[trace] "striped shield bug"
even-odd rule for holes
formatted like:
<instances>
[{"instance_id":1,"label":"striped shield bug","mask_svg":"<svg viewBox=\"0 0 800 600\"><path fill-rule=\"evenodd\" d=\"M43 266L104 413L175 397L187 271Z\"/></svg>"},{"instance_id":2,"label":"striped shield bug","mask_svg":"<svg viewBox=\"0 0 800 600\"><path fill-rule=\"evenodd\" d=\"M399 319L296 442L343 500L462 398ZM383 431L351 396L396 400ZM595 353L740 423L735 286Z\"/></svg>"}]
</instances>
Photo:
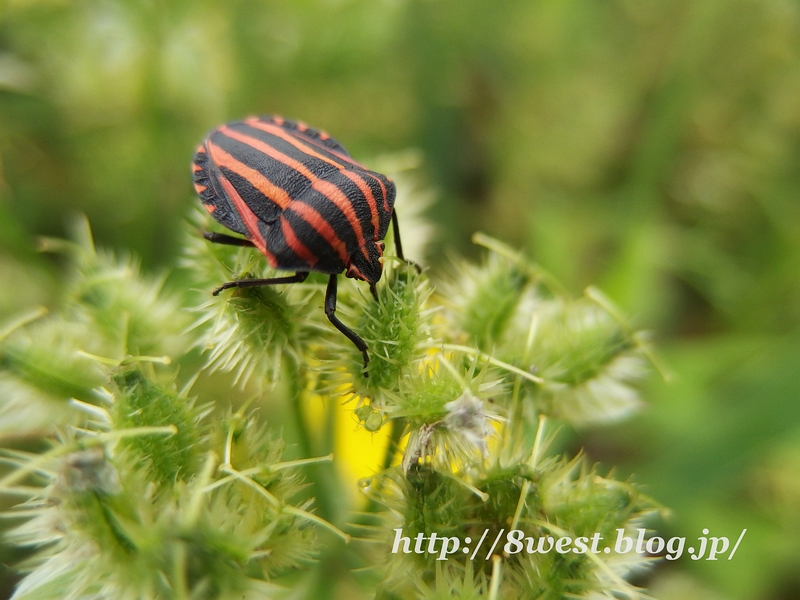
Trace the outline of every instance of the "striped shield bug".
<instances>
[{"instance_id":1,"label":"striped shield bug","mask_svg":"<svg viewBox=\"0 0 800 600\"><path fill-rule=\"evenodd\" d=\"M377 299L375 284L382 276L384 240L391 220L398 257L403 258L397 218L393 210L395 187L390 179L354 161L344 147L326 133L312 128L302 122L267 115L229 123L211 131L196 151L192 167L195 188L204 206L216 221L244 238L217 233L204 233L209 242L254 247L264 255L272 269L294 271L294 275L264 279L246 279L224 283L214 291L214 296L227 289L303 282L311 271L330 274L323 309L331 323L362 352L365 371L369 361L367 343L336 317L337 277L344 271L348 277L368 282L373 295Z\"/></svg>"}]
</instances>

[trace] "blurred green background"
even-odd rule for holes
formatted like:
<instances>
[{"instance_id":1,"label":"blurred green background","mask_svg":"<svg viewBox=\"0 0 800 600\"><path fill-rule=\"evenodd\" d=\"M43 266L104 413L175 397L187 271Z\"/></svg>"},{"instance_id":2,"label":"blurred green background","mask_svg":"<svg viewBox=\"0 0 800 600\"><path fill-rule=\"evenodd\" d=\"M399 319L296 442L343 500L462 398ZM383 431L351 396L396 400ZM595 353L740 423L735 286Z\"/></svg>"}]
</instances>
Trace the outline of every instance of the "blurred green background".
<instances>
[{"instance_id":1,"label":"blurred green background","mask_svg":"<svg viewBox=\"0 0 800 600\"><path fill-rule=\"evenodd\" d=\"M328 130L360 160L413 148L422 152L424 178L437 194L429 216L438 228L429 264L453 249L472 254L468 235L477 228L524 249L577 294L589 283L598 285L653 335L674 377L668 384L651 377L647 409L631 421L579 438L591 457L638 481L673 513L660 535L699 536L701 528L736 539L743 528L749 529L733 561L663 563L641 580L659 599L800 599L800 27L800 4L795 0L562 0L226 0L3 0L0 7L0 318L52 300L60 265L35 253L36 235L62 235L70 214L87 213L99 244L137 253L151 270L174 266L185 215L195 203L188 164L204 132L223 122L253 114L279 113ZM11 555L0 546L0 563Z\"/></svg>"}]
</instances>

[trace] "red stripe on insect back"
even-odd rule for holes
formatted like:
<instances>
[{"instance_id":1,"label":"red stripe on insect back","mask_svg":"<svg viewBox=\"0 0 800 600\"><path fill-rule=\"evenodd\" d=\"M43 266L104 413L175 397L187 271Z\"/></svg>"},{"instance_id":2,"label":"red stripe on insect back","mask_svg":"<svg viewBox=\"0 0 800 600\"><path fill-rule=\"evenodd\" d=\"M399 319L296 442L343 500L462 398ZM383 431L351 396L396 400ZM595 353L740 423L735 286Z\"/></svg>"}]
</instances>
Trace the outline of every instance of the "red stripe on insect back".
<instances>
[{"instance_id":1,"label":"red stripe on insect back","mask_svg":"<svg viewBox=\"0 0 800 600\"><path fill-rule=\"evenodd\" d=\"M248 145L254 149L293 169L304 176L312 183L312 187L335 205L345 216L349 222L360 243L364 238L360 222L350 201L342 191L332 183L323 180L311 172L306 166L269 145L261 141L233 130L226 126L222 126L218 131L228 137Z\"/></svg>"},{"instance_id":2,"label":"red stripe on insect back","mask_svg":"<svg viewBox=\"0 0 800 600\"><path fill-rule=\"evenodd\" d=\"M289 209L297 215L317 232L320 236L324 238L339 256L342 261L347 262L347 254L346 245L337 235L334 230L321 214L312 207L302 202L297 202L290 205Z\"/></svg>"},{"instance_id":3,"label":"red stripe on insect back","mask_svg":"<svg viewBox=\"0 0 800 600\"><path fill-rule=\"evenodd\" d=\"M346 163L351 164L362 169L367 170L367 168L353 159L349 156L338 151L330 146L320 143L315 139L309 136L304 135L304 141L310 145L333 155L340 159ZM244 122L248 125L262 129L272 134L274 132L259 126L272 124L259 118L247 118ZM272 122L276 124L281 132L286 132L287 130L280 126L284 123L283 119L279 124L273 116ZM320 132L320 140L324 141L331 138L325 134L328 137L323 137L324 132Z\"/></svg>"},{"instance_id":4,"label":"red stripe on insect back","mask_svg":"<svg viewBox=\"0 0 800 600\"><path fill-rule=\"evenodd\" d=\"M308 143L316 147L332 154L344 161L353 165L361 169L368 170L365 166L346 155L327 145L319 143L314 138L307 137L306 139Z\"/></svg>"},{"instance_id":5,"label":"red stripe on insect back","mask_svg":"<svg viewBox=\"0 0 800 600\"><path fill-rule=\"evenodd\" d=\"M377 240L379 229L379 219L376 201L372 191L363 179L357 174L347 170L341 170L342 174L352 181L362 192L369 206L371 215L371 221L373 228L373 237Z\"/></svg>"},{"instance_id":6,"label":"red stripe on insect back","mask_svg":"<svg viewBox=\"0 0 800 600\"><path fill-rule=\"evenodd\" d=\"M293 146L302 152L336 167L358 187L364 195L370 209L374 235L378 235L379 223L376 200L371 190L364 180L360 178L357 174L342 168L342 165L333 160L318 153L308 144L292 136L279 127L267 123L261 122L256 119L245 120L245 124L280 138Z\"/></svg>"},{"instance_id":7,"label":"red stripe on insect back","mask_svg":"<svg viewBox=\"0 0 800 600\"><path fill-rule=\"evenodd\" d=\"M285 217L280 217L281 228L284 238L290 249L310 267L312 267L319 261L314 253L298 239L291 225Z\"/></svg>"},{"instance_id":8,"label":"red stripe on insect back","mask_svg":"<svg viewBox=\"0 0 800 600\"><path fill-rule=\"evenodd\" d=\"M365 245L363 244L364 236L360 221L357 216L351 202L343 192L335 185L329 182L318 179L312 185L312 187L333 202L346 216L355 234L364 257L369 260L368 253Z\"/></svg>"},{"instance_id":9,"label":"red stripe on insect back","mask_svg":"<svg viewBox=\"0 0 800 600\"><path fill-rule=\"evenodd\" d=\"M328 147L313 143L313 139L307 138L300 140L295 136L289 133L281 127L256 119L250 119L243 121L246 125L260 130L280 138L289 143L303 152L313 156L335 166L340 169L344 166L351 164L358 167L364 168L351 159L340 154ZM315 152L314 148L323 150L340 158L345 164L330 159Z\"/></svg>"},{"instance_id":10,"label":"red stripe on insect back","mask_svg":"<svg viewBox=\"0 0 800 600\"><path fill-rule=\"evenodd\" d=\"M379 177L376 176L369 172L366 173L375 180L379 185L381 189L384 205L384 209L387 214L391 214L391 210L390 206L389 208L387 191L385 186Z\"/></svg>"},{"instance_id":11,"label":"red stripe on insect back","mask_svg":"<svg viewBox=\"0 0 800 600\"><path fill-rule=\"evenodd\" d=\"M218 146L209 142L208 144L212 159L220 167L224 167L235 173L243 178L268 199L278 205L281 209L285 209L291 201L287 192L267 179L262 173L242 163L227 152Z\"/></svg>"},{"instance_id":12,"label":"red stripe on insect back","mask_svg":"<svg viewBox=\"0 0 800 600\"><path fill-rule=\"evenodd\" d=\"M220 175L219 180L226 194L231 201L236 209L250 234L249 238L260 252L266 256L270 265L274 268L278 268L278 264L274 255L267 250L266 243L258 227L259 219L250 209L238 193L230 182L224 175Z\"/></svg>"}]
</instances>

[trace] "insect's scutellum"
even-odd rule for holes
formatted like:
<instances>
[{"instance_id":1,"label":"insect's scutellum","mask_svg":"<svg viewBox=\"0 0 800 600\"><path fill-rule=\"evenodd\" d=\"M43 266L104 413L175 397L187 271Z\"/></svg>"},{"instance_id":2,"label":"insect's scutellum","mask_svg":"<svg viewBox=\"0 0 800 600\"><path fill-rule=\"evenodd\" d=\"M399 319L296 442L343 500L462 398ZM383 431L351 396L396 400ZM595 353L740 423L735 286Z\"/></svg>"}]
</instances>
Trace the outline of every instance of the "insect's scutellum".
<instances>
[{"instance_id":1,"label":"insect's scutellum","mask_svg":"<svg viewBox=\"0 0 800 600\"><path fill-rule=\"evenodd\" d=\"M245 239L214 233L205 236L208 241L256 247L275 269L295 272L294 276L226 282L214 291L215 296L224 289L304 281L310 271L330 274L325 300L325 312L332 324L362 352L365 372L369 359L367 344L335 316L337 276L343 272L349 277L367 281L372 292L383 271L383 240L393 220L398 254L402 257L398 226L394 211L395 187L390 179L363 166L352 159L344 147L326 133L278 116L264 116L226 124L210 132L196 151L192 167L195 189L212 217L231 231L243 235Z\"/></svg>"}]
</instances>

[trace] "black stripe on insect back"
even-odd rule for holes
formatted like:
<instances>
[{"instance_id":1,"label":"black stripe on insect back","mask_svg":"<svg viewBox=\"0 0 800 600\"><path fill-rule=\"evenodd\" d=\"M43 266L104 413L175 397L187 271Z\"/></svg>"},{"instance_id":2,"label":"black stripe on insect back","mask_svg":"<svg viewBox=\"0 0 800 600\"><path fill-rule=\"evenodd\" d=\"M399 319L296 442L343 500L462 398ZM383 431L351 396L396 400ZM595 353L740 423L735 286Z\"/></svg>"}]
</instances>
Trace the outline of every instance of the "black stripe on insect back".
<instances>
[{"instance_id":1,"label":"black stripe on insect back","mask_svg":"<svg viewBox=\"0 0 800 600\"><path fill-rule=\"evenodd\" d=\"M314 207L317 212L336 229L337 235L348 244L351 251L357 247L364 235L373 236L372 213L359 189L336 165L303 153L295 144L268 134L264 137L249 135L250 131L241 122L220 129L211 136L212 145L219 147L231 156L235 155L241 164L267 174L274 183L284 189L293 202L304 202Z\"/></svg>"},{"instance_id":2,"label":"black stripe on insect back","mask_svg":"<svg viewBox=\"0 0 800 600\"><path fill-rule=\"evenodd\" d=\"M314 256L313 270L327 274L341 273L346 267L344 260L340 255L339 250L314 228L312 219L303 216L295 210L301 208L291 205L284 213L282 218L295 234L298 240L302 240L305 246Z\"/></svg>"},{"instance_id":3,"label":"black stripe on insect back","mask_svg":"<svg viewBox=\"0 0 800 600\"><path fill-rule=\"evenodd\" d=\"M229 126L240 134L280 151L286 158L301 164L317 177L330 178L327 168L333 168L342 173L356 185L365 197L369 196L368 203L373 213L373 220L377 222L380 212L391 212L390 204L394 197L394 188L391 182L384 176L368 170L362 165L352 161L341 146L330 138L309 137L305 134L312 130L308 129L304 132L291 130L270 121L250 119L242 123L233 124ZM332 143L333 148L322 145ZM385 214L386 219L391 215ZM391 198L386 197L391 193Z\"/></svg>"},{"instance_id":4,"label":"black stripe on insect back","mask_svg":"<svg viewBox=\"0 0 800 600\"><path fill-rule=\"evenodd\" d=\"M350 154L338 141L333 138L326 132L313 128L302 122L289 119L272 115L274 116L264 116L253 119L247 119L246 122L250 123L254 121L260 124L272 124L278 126L294 135L302 136L310 140L316 144L330 149L339 154L349 158Z\"/></svg>"},{"instance_id":5,"label":"black stripe on insect back","mask_svg":"<svg viewBox=\"0 0 800 600\"><path fill-rule=\"evenodd\" d=\"M377 203L378 217L379 224L378 239L383 239L387 232L390 224L396 193L396 189L394 183L386 177L378 173L366 170L358 173L372 191ZM387 205L389 210L386 210Z\"/></svg>"},{"instance_id":6,"label":"black stripe on insect back","mask_svg":"<svg viewBox=\"0 0 800 600\"><path fill-rule=\"evenodd\" d=\"M224 166L221 170L238 192L247 205L258 218L266 223L271 223L278 219L283 211L276 203L259 190L249 181L243 177Z\"/></svg>"},{"instance_id":7,"label":"black stripe on insect back","mask_svg":"<svg viewBox=\"0 0 800 600\"><path fill-rule=\"evenodd\" d=\"M294 202L304 202L313 206L323 220L329 221L339 237L351 246L358 234L344 212L349 209L354 221L360 221L357 213L343 192L327 179L339 172L337 168L321 161L316 164L306 164L304 155L291 145L287 147L248 135L248 131L242 131L242 123L237 123L220 129L212 135L211 143L235 158L244 168L257 170L273 184L285 192L285 197L281 205L285 210ZM263 209L257 195L244 199L256 214Z\"/></svg>"},{"instance_id":8,"label":"black stripe on insect back","mask_svg":"<svg viewBox=\"0 0 800 600\"><path fill-rule=\"evenodd\" d=\"M283 215L275 222L268 225L263 223L258 226L263 233L270 251L276 259L282 270L308 271L315 270L313 263L314 261L309 262L303 258L293 249L284 232L287 219ZM290 236L294 236L292 229L288 230Z\"/></svg>"},{"instance_id":9,"label":"black stripe on insect back","mask_svg":"<svg viewBox=\"0 0 800 600\"><path fill-rule=\"evenodd\" d=\"M372 217L372 212L366 200L365 195L356 183L342 172L336 172L329 177L328 181L335 186L348 201L350 206L357 217L363 237L368 240L373 238L374 232ZM358 177L358 173L352 174Z\"/></svg>"},{"instance_id":10,"label":"black stripe on insect back","mask_svg":"<svg viewBox=\"0 0 800 600\"><path fill-rule=\"evenodd\" d=\"M219 189L217 179L220 173L208 156L205 146L203 144L196 152L193 163L193 177L195 188L203 203L216 220L227 228L237 233L245 235L247 230L240 216L224 194Z\"/></svg>"},{"instance_id":11,"label":"black stripe on insect back","mask_svg":"<svg viewBox=\"0 0 800 600\"><path fill-rule=\"evenodd\" d=\"M283 153L278 148L246 135L229 127L224 127L210 135L210 143L225 152L246 168L256 170L272 184L287 194L286 201L281 201L276 198L271 198L284 210L288 202L296 197L311 185L311 180L285 163L280 157ZM275 156L270 156L269 151ZM212 155L214 150L212 146Z\"/></svg>"},{"instance_id":12,"label":"black stripe on insect back","mask_svg":"<svg viewBox=\"0 0 800 600\"><path fill-rule=\"evenodd\" d=\"M363 168L350 157L348 152L337 142L331 138L323 140L319 137L311 134L314 130L309 129L303 131L283 125L262 119L250 120L235 124L256 132L256 136L261 133L260 138L269 142L270 138L286 141L290 137L295 143L295 147L299 146L302 151L306 152L317 153L341 166L349 165ZM271 136L269 138L263 136Z\"/></svg>"},{"instance_id":13,"label":"black stripe on insect back","mask_svg":"<svg viewBox=\"0 0 800 600\"><path fill-rule=\"evenodd\" d=\"M242 136L246 139L262 143L274 149L281 154L303 165L315 176L323 179L335 171L343 167L346 163L326 150L319 149L318 155L329 158L330 162L317 158L305 151L314 147L305 148L307 142L297 138L275 126L279 132L290 138L291 142L278 135L273 134L246 123L235 123L229 126L230 131Z\"/></svg>"},{"instance_id":14,"label":"black stripe on insect back","mask_svg":"<svg viewBox=\"0 0 800 600\"><path fill-rule=\"evenodd\" d=\"M307 139L297 132L288 131L274 123L261 121L233 124L231 128L250 138L261 142L280 152L287 157L301 164L317 177L323 178L339 187L351 201L352 206L362 209L358 215L363 236L372 240L376 229L384 235L388 229L391 208L394 198L394 187L390 180L382 175L367 170L356 163L324 147L319 139Z\"/></svg>"}]
</instances>

